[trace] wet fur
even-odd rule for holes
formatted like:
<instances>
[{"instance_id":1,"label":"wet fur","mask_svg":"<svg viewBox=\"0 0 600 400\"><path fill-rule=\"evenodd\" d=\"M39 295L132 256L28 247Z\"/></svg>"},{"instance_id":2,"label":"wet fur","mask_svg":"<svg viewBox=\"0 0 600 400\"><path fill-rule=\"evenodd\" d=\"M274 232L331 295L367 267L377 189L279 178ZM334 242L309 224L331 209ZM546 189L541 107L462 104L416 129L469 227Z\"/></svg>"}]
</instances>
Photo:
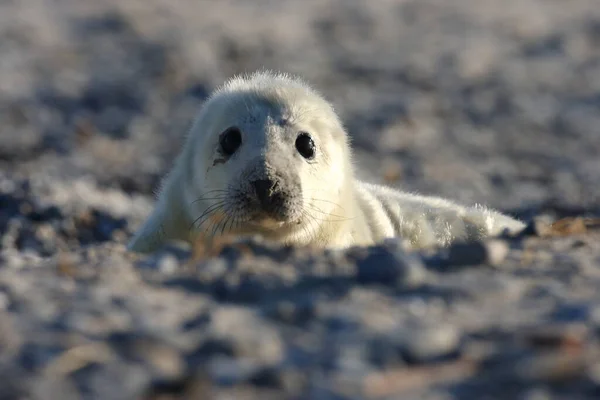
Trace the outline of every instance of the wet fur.
<instances>
[{"instance_id":1,"label":"wet fur","mask_svg":"<svg viewBox=\"0 0 600 400\"><path fill-rule=\"evenodd\" d=\"M355 176L348 135L333 108L322 96L300 79L287 75L263 71L249 75L235 77L214 92L202 108L173 167L164 180L153 212L130 241L129 249L140 252L149 252L174 239L192 242L202 237L212 238L227 234L259 234L269 239L287 244L340 248L355 245L370 245L395 236L403 237L415 248L446 246L455 241L471 241L498 234L506 229L513 232L524 228L520 221L481 206L465 207L445 199L407 194L391 188L359 181ZM286 196L286 221L264 220L256 222L256 206L247 183L251 180L266 177L277 180ZM241 149L228 159L218 152L218 135L232 125L239 126L244 134ZM293 148L298 131L310 132L316 144L317 154L313 161L303 159Z\"/></svg>"}]
</instances>

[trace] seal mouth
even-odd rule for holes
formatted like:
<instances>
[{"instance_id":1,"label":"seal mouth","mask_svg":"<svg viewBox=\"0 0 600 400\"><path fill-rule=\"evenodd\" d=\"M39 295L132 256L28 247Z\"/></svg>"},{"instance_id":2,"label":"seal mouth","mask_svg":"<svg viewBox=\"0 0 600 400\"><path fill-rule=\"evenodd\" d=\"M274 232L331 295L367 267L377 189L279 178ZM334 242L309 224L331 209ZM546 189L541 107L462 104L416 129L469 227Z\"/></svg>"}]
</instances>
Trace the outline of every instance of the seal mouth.
<instances>
[{"instance_id":1,"label":"seal mouth","mask_svg":"<svg viewBox=\"0 0 600 400\"><path fill-rule=\"evenodd\" d=\"M292 234L302 228L302 218L300 217L293 219L287 219L283 220L274 218L263 213L259 213L254 215L243 224L242 231L261 234L268 238L277 239Z\"/></svg>"},{"instance_id":2,"label":"seal mouth","mask_svg":"<svg viewBox=\"0 0 600 400\"><path fill-rule=\"evenodd\" d=\"M272 229L287 226L295 225L300 223L300 218L295 216L290 213L283 210L279 212L267 212L260 208L256 208L250 217L247 222L248 223L254 226L267 228Z\"/></svg>"},{"instance_id":3,"label":"seal mouth","mask_svg":"<svg viewBox=\"0 0 600 400\"><path fill-rule=\"evenodd\" d=\"M270 216L260 215L261 216L256 216L248 221L248 224L254 227L259 228L263 228L271 230L282 227L290 223L288 221L276 219Z\"/></svg>"}]
</instances>

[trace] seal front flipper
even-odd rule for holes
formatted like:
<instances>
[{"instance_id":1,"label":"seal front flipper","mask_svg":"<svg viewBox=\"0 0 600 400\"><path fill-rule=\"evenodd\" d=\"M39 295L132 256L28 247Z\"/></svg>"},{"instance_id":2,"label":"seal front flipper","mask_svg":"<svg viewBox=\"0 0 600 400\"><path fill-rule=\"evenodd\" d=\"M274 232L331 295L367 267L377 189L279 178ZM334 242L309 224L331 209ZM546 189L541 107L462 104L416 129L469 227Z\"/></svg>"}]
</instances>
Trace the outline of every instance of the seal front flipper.
<instances>
[{"instance_id":1,"label":"seal front flipper","mask_svg":"<svg viewBox=\"0 0 600 400\"><path fill-rule=\"evenodd\" d=\"M157 207L150 216L137 231L130 240L127 246L127 250L143 253L149 253L154 251L165 244L166 233L165 230L166 219L164 213L164 209L161 207Z\"/></svg>"}]
</instances>

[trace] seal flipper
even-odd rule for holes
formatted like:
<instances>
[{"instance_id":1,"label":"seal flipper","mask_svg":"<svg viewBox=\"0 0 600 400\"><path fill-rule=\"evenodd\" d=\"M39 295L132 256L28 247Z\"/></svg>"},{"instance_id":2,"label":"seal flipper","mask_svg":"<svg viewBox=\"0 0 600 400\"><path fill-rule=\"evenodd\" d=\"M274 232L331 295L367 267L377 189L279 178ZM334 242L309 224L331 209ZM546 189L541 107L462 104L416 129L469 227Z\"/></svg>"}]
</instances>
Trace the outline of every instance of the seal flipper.
<instances>
[{"instance_id":1,"label":"seal flipper","mask_svg":"<svg viewBox=\"0 0 600 400\"><path fill-rule=\"evenodd\" d=\"M189 241L189 228L185 230L186 215L182 203L182 192L175 190L171 190L172 187L178 188L182 188L181 180L183 179L180 173L169 172L164 178L157 193L157 198L155 207L151 214L139 228L130 240L127 246L127 250L143 253L149 253L157 250L172 240L180 240ZM176 165L183 163L184 157L180 155L176 161ZM186 170L179 166L178 171Z\"/></svg>"},{"instance_id":2,"label":"seal flipper","mask_svg":"<svg viewBox=\"0 0 600 400\"><path fill-rule=\"evenodd\" d=\"M165 243L166 232L165 231L166 216L164 214L164 208L158 206L137 231L130 240L127 246L127 250L143 253L149 253L155 251Z\"/></svg>"}]
</instances>

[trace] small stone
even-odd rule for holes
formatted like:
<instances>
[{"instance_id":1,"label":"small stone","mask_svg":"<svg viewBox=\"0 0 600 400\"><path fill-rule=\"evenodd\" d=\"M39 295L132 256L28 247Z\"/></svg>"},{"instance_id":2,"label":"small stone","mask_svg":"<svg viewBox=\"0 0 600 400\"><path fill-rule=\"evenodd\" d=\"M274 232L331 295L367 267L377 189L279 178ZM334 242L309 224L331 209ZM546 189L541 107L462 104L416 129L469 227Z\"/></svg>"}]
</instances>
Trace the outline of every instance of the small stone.
<instances>
[{"instance_id":1,"label":"small stone","mask_svg":"<svg viewBox=\"0 0 600 400\"><path fill-rule=\"evenodd\" d=\"M76 276L78 259L76 255L72 253L64 253L60 252L56 257L56 271L58 275L71 277Z\"/></svg>"},{"instance_id":2,"label":"small stone","mask_svg":"<svg viewBox=\"0 0 600 400\"><path fill-rule=\"evenodd\" d=\"M193 353L193 358L203 361L206 359L209 359L216 356L224 356L231 357L235 356L235 350L232 341L227 339L221 338L209 338L202 343Z\"/></svg>"},{"instance_id":3,"label":"small stone","mask_svg":"<svg viewBox=\"0 0 600 400\"><path fill-rule=\"evenodd\" d=\"M181 263L188 259L190 253L183 247L179 246L176 244L168 244L156 252L143 258L139 264L140 267L152 270L156 269L161 272L167 274L172 274L177 271Z\"/></svg>"},{"instance_id":4,"label":"small stone","mask_svg":"<svg viewBox=\"0 0 600 400\"><path fill-rule=\"evenodd\" d=\"M172 274L178 270L179 264L177 259L174 255L167 254L162 256L158 262L158 268L160 272L167 274Z\"/></svg>"},{"instance_id":5,"label":"small stone","mask_svg":"<svg viewBox=\"0 0 600 400\"><path fill-rule=\"evenodd\" d=\"M545 237L543 236L550 236L552 229L553 218L549 216L545 215L543 216L538 216L533 218L524 229L522 233L525 235Z\"/></svg>"},{"instance_id":6,"label":"small stone","mask_svg":"<svg viewBox=\"0 0 600 400\"><path fill-rule=\"evenodd\" d=\"M0 263L4 266L17 269L22 267L25 263L23 256L17 250L10 248L9 249L3 250L0 254Z\"/></svg>"},{"instance_id":7,"label":"small stone","mask_svg":"<svg viewBox=\"0 0 600 400\"><path fill-rule=\"evenodd\" d=\"M540 325L525 331L522 335L523 341L533 347L549 349L559 349L559 348L575 350L580 350L584 345L585 341L589 334L588 327L583 323L573 323L571 324L550 324Z\"/></svg>"},{"instance_id":8,"label":"small stone","mask_svg":"<svg viewBox=\"0 0 600 400\"><path fill-rule=\"evenodd\" d=\"M222 278L227 274L228 268L227 262L222 258L217 258L197 263L198 274L197 275L199 280L205 283L212 282Z\"/></svg>"},{"instance_id":9,"label":"small stone","mask_svg":"<svg viewBox=\"0 0 600 400\"><path fill-rule=\"evenodd\" d=\"M32 398L35 398L51 400L75 400L80 398L81 396L77 390L76 385L71 381L63 379L58 379L51 377L41 377L32 381L31 383L31 391L33 395Z\"/></svg>"},{"instance_id":10,"label":"small stone","mask_svg":"<svg viewBox=\"0 0 600 400\"><path fill-rule=\"evenodd\" d=\"M285 347L278 331L267 324L265 320L261 318L253 312L246 309L234 307L221 308L213 314L210 327L210 332L213 336L230 342L235 352L235 356L245 358L251 359L262 365L273 365L279 363L282 359L284 355Z\"/></svg>"},{"instance_id":11,"label":"small stone","mask_svg":"<svg viewBox=\"0 0 600 400\"><path fill-rule=\"evenodd\" d=\"M575 302L563 304L556 306L556 310L553 312L552 317L557 321L569 323L580 322L586 322L591 318L593 319L594 310L590 304Z\"/></svg>"},{"instance_id":12,"label":"small stone","mask_svg":"<svg viewBox=\"0 0 600 400\"><path fill-rule=\"evenodd\" d=\"M220 356L212 359L206 364L209 373L213 381L215 381L222 385L233 385L250 379L260 370L260 366L248 359L240 359Z\"/></svg>"},{"instance_id":13,"label":"small stone","mask_svg":"<svg viewBox=\"0 0 600 400\"><path fill-rule=\"evenodd\" d=\"M177 261L182 262L190 259L191 255L192 255L191 251L191 247L189 243L181 241L171 241L163 247L161 251L172 256L176 258Z\"/></svg>"},{"instance_id":14,"label":"small stone","mask_svg":"<svg viewBox=\"0 0 600 400\"><path fill-rule=\"evenodd\" d=\"M109 333L113 327L108 319L102 315L97 315L87 312L77 311L73 311L66 314L62 319L61 324L70 330L86 334L101 335Z\"/></svg>"},{"instance_id":15,"label":"small stone","mask_svg":"<svg viewBox=\"0 0 600 400\"><path fill-rule=\"evenodd\" d=\"M530 357L516 363L514 369L518 377L526 382L565 382L580 378L586 373L584 356L579 352L552 351Z\"/></svg>"},{"instance_id":16,"label":"small stone","mask_svg":"<svg viewBox=\"0 0 600 400\"><path fill-rule=\"evenodd\" d=\"M295 301L282 301L274 305L271 315L279 321L290 324L302 325L315 318L317 306L313 300L308 298L306 299L302 299Z\"/></svg>"},{"instance_id":17,"label":"small stone","mask_svg":"<svg viewBox=\"0 0 600 400\"><path fill-rule=\"evenodd\" d=\"M600 327L600 305L593 305L595 306L590 306L589 315L590 321L594 326L599 327Z\"/></svg>"},{"instance_id":18,"label":"small stone","mask_svg":"<svg viewBox=\"0 0 600 400\"><path fill-rule=\"evenodd\" d=\"M600 362L596 362L589 366L587 370L587 375L589 379L597 385L600 386Z\"/></svg>"},{"instance_id":19,"label":"small stone","mask_svg":"<svg viewBox=\"0 0 600 400\"><path fill-rule=\"evenodd\" d=\"M553 398L552 397L546 388L533 388L531 389L526 391L521 398L523 400L550 400Z\"/></svg>"},{"instance_id":20,"label":"small stone","mask_svg":"<svg viewBox=\"0 0 600 400\"><path fill-rule=\"evenodd\" d=\"M310 378L310 374L307 374L302 370L290 367L285 368L280 368L279 373L278 379L282 388L288 393L300 393L306 390L309 385Z\"/></svg>"},{"instance_id":21,"label":"small stone","mask_svg":"<svg viewBox=\"0 0 600 400\"><path fill-rule=\"evenodd\" d=\"M487 259L487 252L485 246L482 242L477 242L473 243L458 243L451 246L448 250L447 262L449 266L470 266L483 264Z\"/></svg>"},{"instance_id":22,"label":"small stone","mask_svg":"<svg viewBox=\"0 0 600 400\"><path fill-rule=\"evenodd\" d=\"M394 184L402 178L403 174L403 167L401 163L395 160L385 160L382 170L383 180L388 184Z\"/></svg>"},{"instance_id":23,"label":"small stone","mask_svg":"<svg viewBox=\"0 0 600 400\"><path fill-rule=\"evenodd\" d=\"M571 217L563 218L556 221L547 216L540 216L533 219L525 229L523 232L524 234L540 236L540 237L565 236L583 234L588 232L588 228L593 229L598 225L598 220L593 218Z\"/></svg>"},{"instance_id":24,"label":"small stone","mask_svg":"<svg viewBox=\"0 0 600 400\"><path fill-rule=\"evenodd\" d=\"M502 240L491 240L484 242L462 243L457 243L451 246L448 250L446 260L446 264L451 267L460 266L469 266L487 264L485 265L497 266L505 260L508 254L509 250L508 244Z\"/></svg>"},{"instance_id":25,"label":"small stone","mask_svg":"<svg viewBox=\"0 0 600 400\"><path fill-rule=\"evenodd\" d=\"M250 377L249 382L254 385L260 387L266 387L277 388L282 385L282 381L280 373L276 368L262 368L257 371Z\"/></svg>"},{"instance_id":26,"label":"small stone","mask_svg":"<svg viewBox=\"0 0 600 400\"><path fill-rule=\"evenodd\" d=\"M84 383L89 392L93 394L95 398L110 399L126 399L137 398L142 391L147 388L152 380L152 375L146 366L134 363L124 362L121 360L115 360L109 363L103 364L98 368L84 369L78 372L78 383Z\"/></svg>"},{"instance_id":27,"label":"small stone","mask_svg":"<svg viewBox=\"0 0 600 400\"><path fill-rule=\"evenodd\" d=\"M7 309L10 304L10 299L6 292L0 291L0 310L4 311L5 310Z\"/></svg>"},{"instance_id":28,"label":"small stone","mask_svg":"<svg viewBox=\"0 0 600 400\"><path fill-rule=\"evenodd\" d=\"M341 347L336 353L336 362L335 360L336 369L340 370L347 374L349 373L353 375L359 375L367 369L366 363L365 365L367 349L360 343L361 345L350 343Z\"/></svg>"},{"instance_id":29,"label":"small stone","mask_svg":"<svg viewBox=\"0 0 600 400\"><path fill-rule=\"evenodd\" d=\"M0 313L0 348L5 355L7 355L18 352L20 348L23 343L23 337L19 331L15 323L16 318L8 313Z\"/></svg>"},{"instance_id":30,"label":"small stone","mask_svg":"<svg viewBox=\"0 0 600 400\"><path fill-rule=\"evenodd\" d=\"M403 363L400 352L396 351L393 351L394 346L387 337L376 337L370 340L367 345L369 350L368 357L369 361L379 368L383 368L392 365L397 365Z\"/></svg>"},{"instance_id":31,"label":"small stone","mask_svg":"<svg viewBox=\"0 0 600 400\"><path fill-rule=\"evenodd\" d=\"M365 258L358 261L358 266L357 279L360 284L379 284L396 285L414 287L423 284L427 277L427 273L420 259L415 256L409 255L399 249L392 251L380 246L371 248Z\"/></svg>"},{"instance_id":32,"label":"small stone","mask_svg":"<svg viewBox=\"0 0 600 400\"><path fill-rule=\"evenodd\" d=\"M557 221L552 224L552 234L564 236L571 235L583 234L587 232L587 228L585 220L580 217L575 218L564 218Z\"/></svg>"},{"instance_id":33,"label":"small stone","mask_svg":"<svg viewBox=\"0 0 600 400\"><path fill-rule=\"evenodd\" d=\"M446 324L422 326L411 327L407 329L404 336L401 340L403 352L407 357L409 362L427 362L434 361L457 352L461 337L461 335L456 327Z\"/></svg>"},{"instance_id":34,"label":"small stone","mask_svg":"<svg viewBox=\"0 0 600 400\"><path fill-rule=\"evenodd\" d=\"M487 264L493 266L497 266L504 262L509 252L509 247L506 241L500 240L490 240L485 243L485 245L487 252Z\"/></svg>"},{"instance_id":35,"label":"small stone","mask_svg":"<svg viewBox=\"0 0 600 400\"><path fill-rule=\"evenodd\" d=\"M184 371L184 364L183 359L179 351L175 348L160 340L146 336L139 336L134 334L116 333L109 337L110 342L117 352L134 361L142 363L150 367L153 372L159 377L165 379L171 379L179 376Z\"/></svg>"}]
</instances>

